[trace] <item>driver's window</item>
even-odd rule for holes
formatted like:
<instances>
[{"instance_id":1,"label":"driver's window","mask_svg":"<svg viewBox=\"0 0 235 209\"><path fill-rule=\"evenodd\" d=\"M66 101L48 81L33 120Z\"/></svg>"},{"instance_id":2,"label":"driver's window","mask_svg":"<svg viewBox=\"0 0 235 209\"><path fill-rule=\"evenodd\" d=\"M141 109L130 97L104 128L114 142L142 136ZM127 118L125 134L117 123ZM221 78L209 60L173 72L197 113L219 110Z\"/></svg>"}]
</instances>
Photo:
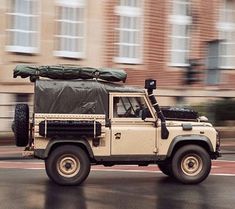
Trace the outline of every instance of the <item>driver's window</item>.
<instances>
[{"instance_id":1,"label":"driver's window","mask_svg":"<svg viewBox=\"0 0 235 209\"><path fill-rule=\"evenodd\" d=\"M121 118L119 117L126 118L141 118L142 111L147 108L147 106L143 97L113 97L113 117L116 118Z\"/></svg>"}]
</instances>

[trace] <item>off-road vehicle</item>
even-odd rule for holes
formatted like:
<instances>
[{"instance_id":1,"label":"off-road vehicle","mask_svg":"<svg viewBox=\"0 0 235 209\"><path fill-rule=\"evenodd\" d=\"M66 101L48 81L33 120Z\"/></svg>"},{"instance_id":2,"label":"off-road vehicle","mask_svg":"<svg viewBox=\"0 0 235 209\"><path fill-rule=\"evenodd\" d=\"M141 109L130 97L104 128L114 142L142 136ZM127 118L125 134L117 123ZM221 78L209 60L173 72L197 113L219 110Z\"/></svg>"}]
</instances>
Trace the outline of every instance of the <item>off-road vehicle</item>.
<instances>
[{"instance_id":1,"label":"off-road vehicle","mask_svg":"<svg viewBox=\"0 0 235 209\"><path fill-rule=\"evenodd\" d=\"M17 146L26 146L26 150L30 150L35 158L44 159L47 173L50 179L61 185L77 185L83 182L89 174L91 165L98 165L111 166L119 164L132 164L142 166L146 166L150 164L157 164L163 173L176 179L185 184L195 184L201 182L209 175L211 168L211 160L219 157L220 140L217 131L203 117L198 117L197 113L189 109L160 108L153 93L157 81L149 79L145 81L145 89L128 86L114 82L119 81L125 81L126 75L124 71L104 69L84 68L76 66L17 66L14 72L14 76L28 77L34 82L35 88L33 114L30 118L28 104L17 104L15 109L14 130Z\"/></svg>"}]
</instances>

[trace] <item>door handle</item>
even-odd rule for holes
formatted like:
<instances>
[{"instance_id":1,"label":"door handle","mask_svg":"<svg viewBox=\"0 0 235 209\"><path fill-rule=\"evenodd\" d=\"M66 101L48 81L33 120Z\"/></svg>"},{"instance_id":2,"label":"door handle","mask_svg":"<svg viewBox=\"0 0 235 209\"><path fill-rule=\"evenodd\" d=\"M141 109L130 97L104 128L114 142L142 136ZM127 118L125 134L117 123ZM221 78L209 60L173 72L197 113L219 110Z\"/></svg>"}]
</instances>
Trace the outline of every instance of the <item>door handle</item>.
<instances>
[{"instance_id":1,"label":"door handle","mask_svg":"<svg viewBox=\"0 0 235 209\"><path fill-rule=\"evenodd\" d=\"M121 139L121 133L117 132L119 133L115 133L114 135L116 140L117 138L117 140Z\"/></svg>"}]
</instances>

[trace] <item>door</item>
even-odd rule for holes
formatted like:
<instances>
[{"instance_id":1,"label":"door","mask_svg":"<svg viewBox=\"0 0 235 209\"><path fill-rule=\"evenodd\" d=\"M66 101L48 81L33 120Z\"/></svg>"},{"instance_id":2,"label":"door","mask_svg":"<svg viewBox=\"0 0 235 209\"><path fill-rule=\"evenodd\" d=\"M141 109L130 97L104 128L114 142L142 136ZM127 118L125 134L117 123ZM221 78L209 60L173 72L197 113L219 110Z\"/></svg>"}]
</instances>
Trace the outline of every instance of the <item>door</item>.
<instances>
[{"instance_id":1,"label":"door","mask_svg":"<svg viewBox=\"0 0 235 209\"><path fill-rule=\"evenodd\" d=\"M150 109L147 104L147 100L144 95L130 95L126 96L120 95L111 96L111 107L112 111L111 118L111 155L154 155L157 147L157 131L155 125L155 120L152 113L149 112L148 118L144 122L141 118L141 113L144 108Z\"/></svg>"}]
</instances>

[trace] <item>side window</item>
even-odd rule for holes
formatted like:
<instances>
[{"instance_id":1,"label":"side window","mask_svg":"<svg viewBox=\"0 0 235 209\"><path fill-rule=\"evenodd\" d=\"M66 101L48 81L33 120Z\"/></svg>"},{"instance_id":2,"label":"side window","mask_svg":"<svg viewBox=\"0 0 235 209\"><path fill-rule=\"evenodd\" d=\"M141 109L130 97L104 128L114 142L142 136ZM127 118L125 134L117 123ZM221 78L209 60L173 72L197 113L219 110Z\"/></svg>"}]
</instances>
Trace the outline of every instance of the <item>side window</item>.
<instances>
[{"instance_id":1,"label":"side window","mask_svg":"<svg viewBox=\"0 0 235 209\"><path fill-rule=\"evenodd\" d=\"M145 101L143 97L114 97L113 100L113 117L116 118L141 118L141 116L143 109L148 109ZM148 117L152 117L150 113Z\"/></svg>"}]
</instances>

